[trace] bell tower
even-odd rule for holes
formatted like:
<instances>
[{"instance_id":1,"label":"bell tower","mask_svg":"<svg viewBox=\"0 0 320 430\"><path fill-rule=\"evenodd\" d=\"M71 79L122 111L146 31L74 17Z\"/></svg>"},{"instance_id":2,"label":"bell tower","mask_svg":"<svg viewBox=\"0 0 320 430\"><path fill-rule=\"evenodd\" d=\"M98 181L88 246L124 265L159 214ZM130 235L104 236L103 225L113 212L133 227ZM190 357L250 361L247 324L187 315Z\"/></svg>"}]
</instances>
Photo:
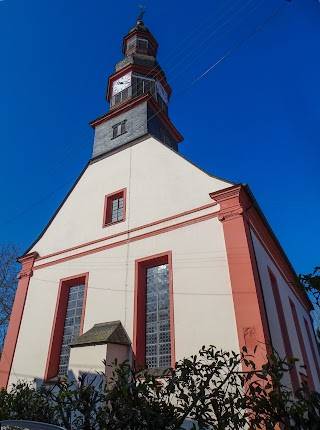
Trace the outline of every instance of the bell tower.
<instances>
[{"instance_id":1,"label":"bell tower","mask_svg":"<svg viewBox=\"0 0 320 430\"><path fill-rule=\"evenodd\" d=\"M158 43L142 20L142 16L139 16L135 25L123 39L122 51L124 56L115 66L115 72L109 77L106 98L109 103L109 111L101 117L91 122L91 126L95 129L95 134L92 158L96 158L145 136L153 136L174 150L178 150L178 144L184 139L170 120L168 115L170 98L172 90L167 81L165 74L157 61Z\"/></svg>"}]
</instances>

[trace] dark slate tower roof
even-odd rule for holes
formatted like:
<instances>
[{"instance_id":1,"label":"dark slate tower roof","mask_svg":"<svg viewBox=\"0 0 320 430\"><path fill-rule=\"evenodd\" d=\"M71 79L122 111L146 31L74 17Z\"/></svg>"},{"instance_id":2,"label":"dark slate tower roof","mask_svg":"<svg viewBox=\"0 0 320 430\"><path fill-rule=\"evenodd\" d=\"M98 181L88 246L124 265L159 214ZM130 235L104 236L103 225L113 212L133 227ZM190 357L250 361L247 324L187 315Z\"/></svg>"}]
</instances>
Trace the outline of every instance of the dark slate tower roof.
<instances>
[{"instance_id":1,"label":"dark slate tower roof","mask_svg":"<svg viewBox=\"0 0 320 430\"><path fill-rule=\"evenodd\" d=\"M106 97L109 104L109 112L91 123L95 131L95 136L93 152L93 158L99 157L144 136L153 136L173 149L178 150L178 143L182 141L182 137L169 118L169 102L172 91L164 72L157 61L158 43L140 17L134 27L124 36L122 52L124 57L115 65L115 71L109 77Z\"/></svg>"}]
</instances>

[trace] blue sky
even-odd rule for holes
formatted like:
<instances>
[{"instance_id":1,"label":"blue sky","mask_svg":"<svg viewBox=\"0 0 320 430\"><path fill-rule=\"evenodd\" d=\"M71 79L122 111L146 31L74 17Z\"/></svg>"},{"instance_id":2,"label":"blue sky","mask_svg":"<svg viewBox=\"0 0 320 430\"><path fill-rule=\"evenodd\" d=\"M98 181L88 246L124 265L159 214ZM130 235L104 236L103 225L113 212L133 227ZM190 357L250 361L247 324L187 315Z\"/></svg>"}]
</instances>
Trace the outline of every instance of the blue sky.
<instances>
[{"instance_id":1,"label":"blue sky","mask_svg":"<svg viewBox=\"0 0 320 430\"><path fill-rule=\"evenodd\" d=\"M307 272L320 263L319 240L320 199L319 192L320 56L320 3L316 0L203 0L198 2L148 0L144 2L147 8L145 21L160 43L159 60L173 89L169 115L185 138L180 147L185 156L209 172L236 182L248 183L298 273ZM2 198L0 217L0 243L14 242L23 250L32 242L45 225L90 156L93 136L88 122L106 112L105 91L108 76L119 59L122 37L134 23L139 2L106 0L5 0L0 2L0 41L2 58L0 72L0 126L1 160L0 179ZM242 39L243 45L201 79L197 80L203 73ZM280 9L273 18L268 19L280 5Z\"/></svg>"}]
</instances>

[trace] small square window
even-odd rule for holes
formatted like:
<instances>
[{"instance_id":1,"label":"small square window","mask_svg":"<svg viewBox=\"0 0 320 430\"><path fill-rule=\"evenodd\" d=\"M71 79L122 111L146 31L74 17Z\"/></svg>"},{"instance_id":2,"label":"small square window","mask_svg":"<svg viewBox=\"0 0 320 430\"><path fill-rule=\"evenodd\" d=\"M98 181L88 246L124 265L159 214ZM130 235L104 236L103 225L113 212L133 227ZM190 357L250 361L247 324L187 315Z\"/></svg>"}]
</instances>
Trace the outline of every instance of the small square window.
<instances>
[{"instance_id":1,"label":"small square window","mask_svg":"<svg viewBox=\"0 0 320 430\"><path fill-rule=\"evenodd\" d=\"M104 226L124 221L125 220L126 200L125 202L126 195L126 191L125 189L109 195L105 197L104 221Z\"/></svg>"},{"instance_id":2,"label":"small square window","mask_svg":"<svg viewBox=\"0 0 320 430\"><path fill-rule=\"evenodd\" d=\"M114 139L127 132L126 125L127 120L124 120L112 126L113 131L112 132L112 138Z\"/></svg>"},{"instance_id":3,"label":"small square window","mask_svg":"<svg viewBox=\"0 0 320 430\"><path fill-rule=\"evenodd\" d=\"M149 52L148 51L148 40L144 39L137 39L137 48L140 52L145 53Z\"/></svg>"}]
</instances>

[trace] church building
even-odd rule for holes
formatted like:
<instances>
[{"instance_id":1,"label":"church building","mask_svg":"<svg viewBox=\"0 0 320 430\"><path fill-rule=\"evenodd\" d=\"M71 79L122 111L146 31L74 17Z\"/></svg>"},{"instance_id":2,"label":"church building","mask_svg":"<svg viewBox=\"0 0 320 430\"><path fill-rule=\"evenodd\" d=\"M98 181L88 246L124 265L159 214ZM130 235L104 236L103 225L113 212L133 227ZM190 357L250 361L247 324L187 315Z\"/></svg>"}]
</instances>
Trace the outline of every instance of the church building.
<instances>
[{"instance_id":1,"label":"church building","mask_svg":"<svg viewBox=\"0 0 320 430\"><path fill-rule=\"evenodd\" d=\"M257 367L261 366L273 346L281 356L296 357L301 361L290 372L288 382L295 389L305 380L312 389L320 390L320 358L310 313L313 305L298 286L295 272L257 203L248 186L234 183L211 175L189 161L179 151L182 136L169 117L169 104L172 90L157 60L158 43L141 18L123 39L122 58L109 78L106 96L110 111L90 123L94 131L92 156L70 191L41 234L19 260L22 266L12 313L0 363L0 387L8 387L19 380L53 382L59 378L105 370L103 362L130 359L139 366L147 365L156 372L174 365L176 361L195 354L204 344L238 352L245 345L250 352L257 346L255 357Z\"/></svg>"}]
</instances>

